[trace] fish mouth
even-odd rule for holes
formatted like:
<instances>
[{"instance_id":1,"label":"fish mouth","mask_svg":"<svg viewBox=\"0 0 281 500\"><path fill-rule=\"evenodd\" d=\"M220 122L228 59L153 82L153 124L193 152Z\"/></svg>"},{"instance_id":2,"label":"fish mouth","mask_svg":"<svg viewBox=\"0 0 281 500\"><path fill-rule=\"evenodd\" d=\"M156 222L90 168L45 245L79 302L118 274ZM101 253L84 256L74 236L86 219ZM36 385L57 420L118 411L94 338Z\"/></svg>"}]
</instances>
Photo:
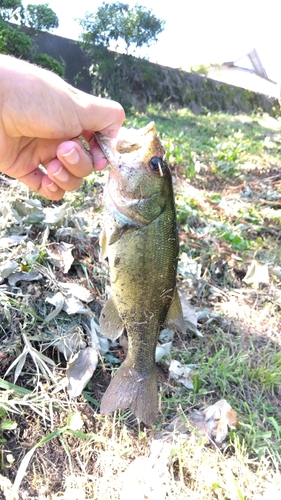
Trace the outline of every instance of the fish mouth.
<instances>
[{"instance_id":1,"label":"fish mouth","mask_svg":"<svg viewBox=\"0 0 281 500\"><path fill-rule=\"evenodd\" d=\"M139 168L140 164L155 156L163 157L164 153L164 149L157 136L154 122L150 122L148 125L140 129L127 129L122 127L117 138L113 139L96 132L95 135L97 141L111 167L115 170L119 170L121 166L134 169Z\"/></svg>"},{"instance_id":2,"label":"fish mouth","mask_svg":"<svg viewBox=\"0 0 281 500\"><path fill-rule=\"evenodd\" d=\"M123 138L113 139L109 137L104 136L97 132L95 135L97 142L102 150L110 166L115 170L119 170L122 165L133 168L139 166L133 164L140 163L140 152L143 148L143 145L138 141L134 141ZM133 129L135 133L138 131ZM125 131L129 133L129 130Z\"/></svg>"}]
</instances>

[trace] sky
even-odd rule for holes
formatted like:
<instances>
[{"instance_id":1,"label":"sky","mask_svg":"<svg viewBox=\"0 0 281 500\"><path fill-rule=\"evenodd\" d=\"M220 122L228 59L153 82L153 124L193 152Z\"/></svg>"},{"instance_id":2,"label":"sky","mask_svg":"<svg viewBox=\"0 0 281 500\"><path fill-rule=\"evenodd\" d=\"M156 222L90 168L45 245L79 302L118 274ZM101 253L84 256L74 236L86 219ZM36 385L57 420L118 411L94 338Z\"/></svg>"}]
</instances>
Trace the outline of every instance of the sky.
<instances>
[{"instance_id":1,"label":"sky","mask_svg":"<svg viewBox=\"0 0 281 500\"><path fill-rule=\"evenodd\" d=\"M150 0L122 0L132 7L137 3L151 9L156 16L166 21L164 30L158 37L158 42L145 50L141 55L147 56L150 61L164 65L188 70L192 66L203 64L213 64L236 60L255 47L269 78L281 82L280 31L280 0ZM76 2L60 0L23 0L23 5L48 3L57 15L59 19L59 28L51 32L57 35L77 40L82 31L76 18L84 18L86 11L93 13L102 4L102 0L80 0Z\"/></svg>"}]
</instances>

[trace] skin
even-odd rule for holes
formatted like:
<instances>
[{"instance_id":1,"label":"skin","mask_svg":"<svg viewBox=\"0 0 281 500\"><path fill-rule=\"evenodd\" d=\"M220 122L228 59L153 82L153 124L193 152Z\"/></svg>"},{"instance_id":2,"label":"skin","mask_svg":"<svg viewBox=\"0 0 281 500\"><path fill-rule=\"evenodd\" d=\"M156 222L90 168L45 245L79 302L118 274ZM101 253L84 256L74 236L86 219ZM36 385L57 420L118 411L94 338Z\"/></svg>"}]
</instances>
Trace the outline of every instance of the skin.
<instances>
[{"instance_id":1,"label":"skin","mask_svg":"<svg viewBox=\"0 0 281 500\"><path fill-rule=\"evenodd\" d=\"M84 177L90 174L93 169L102 170L108 163L95 139L94 133L98 131L109 137L115 138L125 118L124 110L119 103L89 95L76 89L51 72L12 57L0 54L0 172L19 180L41 195L52 200L60 200L66 191L73 191L81 185ZM78 136L83 137L89 146L89 152L84 147Z\"/></svg>"}]
</instances>

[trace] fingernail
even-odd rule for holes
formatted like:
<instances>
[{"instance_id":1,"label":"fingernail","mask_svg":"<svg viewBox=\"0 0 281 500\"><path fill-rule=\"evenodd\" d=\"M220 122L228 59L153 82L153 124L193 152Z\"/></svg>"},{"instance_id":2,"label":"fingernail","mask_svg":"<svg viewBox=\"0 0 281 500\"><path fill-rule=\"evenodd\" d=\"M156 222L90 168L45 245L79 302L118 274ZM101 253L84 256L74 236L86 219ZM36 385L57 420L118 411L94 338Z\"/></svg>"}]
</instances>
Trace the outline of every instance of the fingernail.
<instances>
[{"instance_id":1,"label":"fingernail","mask_svg":"<svg viewBox=\"0 0 281 500\"><path fill-rule=\"evenodd\" d=\"M62 182L67 182L69 179L69 174L67 170L61 166L57 172L52 174L52 175L56 177L56 179L57 179Z\"/></svg>"},{"instance_id":2,"label":"fingernail","mask_svg":"<svg viewBox=\"0 0 281 500\"><path fill-rule=\"evenodd\" d=\"M58 190L58 186L53 182L49 183L51 184L46 185L48 189L52 192L56 192Z\"/></svg>"},{"instance_id":3,"label":"fingernail","mask_svg":"<svg viewBox=\"0 0 281 500\"><path fill-rule=\"evenodd\" d=\"M61 155L69 164L74 164L78 163L80 158L78 152L74 147L71 151L65 154Z\"/></svg>"}]
</instances>

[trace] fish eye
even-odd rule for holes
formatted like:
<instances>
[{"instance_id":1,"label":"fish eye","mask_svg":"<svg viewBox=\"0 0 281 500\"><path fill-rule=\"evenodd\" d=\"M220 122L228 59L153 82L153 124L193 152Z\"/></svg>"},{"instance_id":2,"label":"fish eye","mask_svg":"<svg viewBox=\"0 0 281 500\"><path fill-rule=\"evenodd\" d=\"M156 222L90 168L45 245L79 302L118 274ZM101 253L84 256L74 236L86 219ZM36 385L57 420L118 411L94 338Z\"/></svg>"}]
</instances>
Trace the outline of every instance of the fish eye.
<instances>
[{"instance_id":1,"label":"fish eye","mask_svg":"<svg viewBox=\"0 0 281 500\"><path fill-rule=\"evenodd\" d=\"M164 162L162 158L155 156L156 157L152 157L149 163L151 170L162 173L162 169L164 168Z\"/></svg>"}]
</instances>

